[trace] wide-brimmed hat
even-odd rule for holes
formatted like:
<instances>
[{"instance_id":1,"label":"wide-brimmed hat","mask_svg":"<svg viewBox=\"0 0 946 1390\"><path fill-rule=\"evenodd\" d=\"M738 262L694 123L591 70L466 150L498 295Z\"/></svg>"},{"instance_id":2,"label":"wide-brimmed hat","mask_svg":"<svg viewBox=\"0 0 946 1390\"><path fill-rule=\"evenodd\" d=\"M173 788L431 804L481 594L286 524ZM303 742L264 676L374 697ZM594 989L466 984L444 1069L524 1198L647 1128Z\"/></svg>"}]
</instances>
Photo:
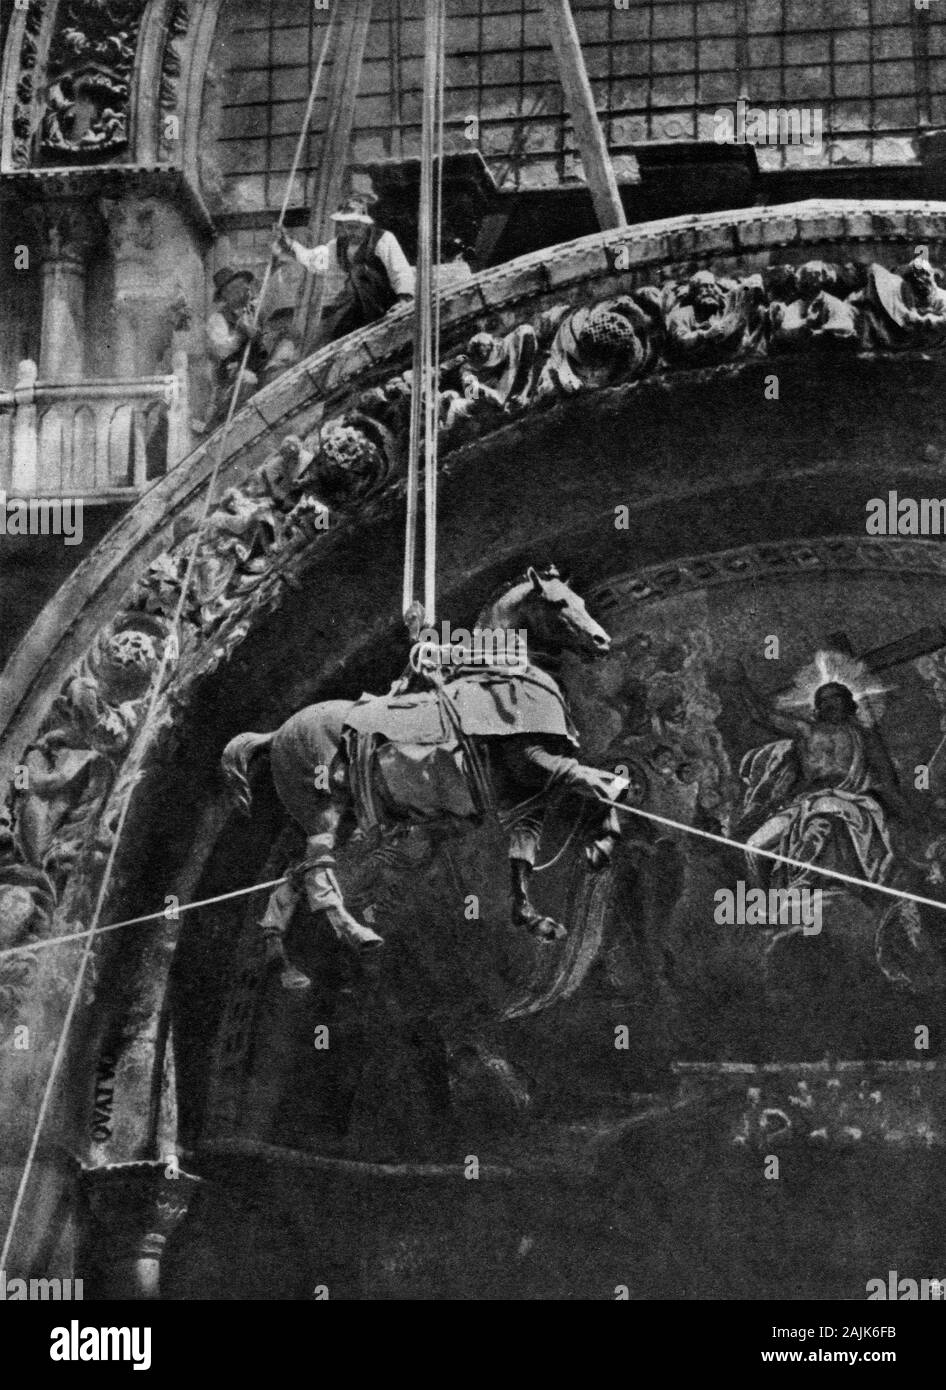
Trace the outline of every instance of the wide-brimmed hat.
<instances>
[{"instance_id":1,"label":"wide-brimmed hat","mask_svg":"<svg viewBox=\"0 0 946 1390\"><path fill-rule=\"evenodd\" d=\"M364 225L374 225L374 219L368 210L372 203L377 200L366 195L351 195L340 204L338 210L330 216L332 221L342 223L360 223Z\"/></svg>"},{"instance_id":2,"label":"wide-brimmed hat","mask_svg":"<svg viewBox=\"0 0 946 1390\"><path fill-rule=\"evenodd\" d=\"M255 277L251 271L227 266L219 269L213 274L214 298L219 299L227 285L238 279L244 279L252 283Z\"/></svg>"}]
</instances>

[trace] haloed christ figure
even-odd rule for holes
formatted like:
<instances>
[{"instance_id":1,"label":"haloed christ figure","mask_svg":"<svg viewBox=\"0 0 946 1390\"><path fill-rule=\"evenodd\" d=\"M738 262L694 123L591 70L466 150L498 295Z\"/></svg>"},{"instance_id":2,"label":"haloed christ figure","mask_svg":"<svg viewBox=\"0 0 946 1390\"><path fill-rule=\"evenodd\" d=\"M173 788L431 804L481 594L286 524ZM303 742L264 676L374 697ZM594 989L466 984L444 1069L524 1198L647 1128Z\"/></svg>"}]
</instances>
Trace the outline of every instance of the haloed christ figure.
<instances>
[{"instance_id":1,"label":"haloed christ figure","mask_svg":"<svg viewBox=\"0 0 946 1390\"><path fill-rule=\"evenodd\" d=\"M750 848L763 848L808 863L820 865L874 883L888 883L895 865L889 830L889 816L910 818L910 812L899 790L896 772L878 731L860 719L858 705L848 685L830 680L814 690L812 715L792 716L765 708L743 682L742 696L755 721L785 735L781 740L748 751L739 769L746 789L737 834ZM832 881L810 871L749 856L757 873L765 866L769 883L775 887L832 887Z\"/></svg>"}]
</instances>

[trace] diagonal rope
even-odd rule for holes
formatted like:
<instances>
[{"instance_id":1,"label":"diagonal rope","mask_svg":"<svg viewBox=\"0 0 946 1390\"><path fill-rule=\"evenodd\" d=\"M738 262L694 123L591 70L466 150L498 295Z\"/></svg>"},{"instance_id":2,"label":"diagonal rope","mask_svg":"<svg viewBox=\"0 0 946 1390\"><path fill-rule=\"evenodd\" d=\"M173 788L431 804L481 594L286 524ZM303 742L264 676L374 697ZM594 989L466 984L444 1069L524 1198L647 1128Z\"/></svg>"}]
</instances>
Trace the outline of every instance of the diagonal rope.
<instances>
[{"instance_id":1,"label":"diagonal rope","mask_svg":"<svg viewBox=\"0 0 946 1390\"><path fill-rule=\"evenodd\" d=\"M150 743L151 728L172 653L180 650L179 632L201 542L224 456L224 447L230 431L265 296L278 255L271 252L253 314L251 332L246 341L235 380L226 419L218 435L213 468L210 472L171 627L151 688L146 714L131 749L124 775L126 787L100 884L88 933L50 1069L0 1256L0 1269L6 1268L38 1147L65 1054L68 1037L73 1022L115 864L119 845L138 777ZM283 226L301 160L332 31L332 24L327 26L286 186L277 226Z\"/></svg>"},{"instance_id":2,"label":"diagonal rope","mask_svg":"<svg viewBox=\"0 0 946 1390\"><path fill-rule=\"evenodd\" d=\"M930 770L946 743L946 732L943 736L926 766L928 771Z\"/></svg>"},{"instance_id":3,"label":"diagonal rope","mask_svg":"<svg viewBox=\"0 0 946 1390\"><path fill-rule=\"evenodd\" d=\"M607 798L596 798L596 802L613 807L619 811L737 850L818 874L859 888L863 888L893 897L946 911L946 902L915 894L910 891L872 882L840 871L802 861L786 855L742 842L620 802Z\"/></svg>"},{"instance_id":4,"label":"diagonal rope","mask_svg":"<svg viewBox=\"0 0 946 1390\"><path fill-rule=\"evenodd\" d=\"M774 862L786 864L842 881L852 886L880 892L893 897L945 910L946 903L901 889L875 883L739 841L618 802L604 799L603 803L662 825L750 854L757 854ZM286 876L179 906L175 909L175 917L198 909L241 898L276 887L290 879ZM53 947L60 944L84 939L91 933L87 930L0 950L0 959ZM97 928L98 937L107 932L168 918L167 907L154 912ZM534 872L541 872L551 867L560 860L580 829L583 817L579 817L562 846L551 860L534 868ZM541 801L541 794L514 808L518 813L526 806ZM500 819L504 829L509 818L508 813Z\"/></svg>"},{"instance_id":5,"label":"diagonal rope","mask_svg":"<svg viewBox=\"0 0 946 1390\"><path fill-rule=\"evenodd\" d=\"M100 937L109 932L158 920L176 921L178 917L192 911L250 895L279 886L290 879L286 876L178 906L172 912L166 907L151 913L98 927L95 934ZM90 929L49 938L0 950L0 959L24 953L30 954L65 943L84 939L90 935Z\"/></svg>"}]
</instances>

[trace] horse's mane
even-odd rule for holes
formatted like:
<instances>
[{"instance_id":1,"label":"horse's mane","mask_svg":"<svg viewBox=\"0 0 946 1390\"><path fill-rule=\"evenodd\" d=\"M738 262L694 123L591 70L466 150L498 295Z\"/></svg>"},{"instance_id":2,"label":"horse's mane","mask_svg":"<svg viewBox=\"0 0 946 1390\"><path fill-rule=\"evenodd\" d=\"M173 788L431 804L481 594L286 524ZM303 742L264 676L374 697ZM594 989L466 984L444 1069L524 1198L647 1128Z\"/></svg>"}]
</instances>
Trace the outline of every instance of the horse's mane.
<instances>
[{"instance_id":1,"label":"horse's mane","mask_svg":"<svg viewBox=\"0 0 946 1390\"><path fill-rule=\"evenodd\" d=\"M498 601L507 595L514 589L530 582L528 570L524 570L516 578L503 580L495 586L478 612L475 625L480 626L484 625L487 616ZM541 566L531 566L542 580L563 578L556 566L552 562Z\"/></svg>"}]
</instances>

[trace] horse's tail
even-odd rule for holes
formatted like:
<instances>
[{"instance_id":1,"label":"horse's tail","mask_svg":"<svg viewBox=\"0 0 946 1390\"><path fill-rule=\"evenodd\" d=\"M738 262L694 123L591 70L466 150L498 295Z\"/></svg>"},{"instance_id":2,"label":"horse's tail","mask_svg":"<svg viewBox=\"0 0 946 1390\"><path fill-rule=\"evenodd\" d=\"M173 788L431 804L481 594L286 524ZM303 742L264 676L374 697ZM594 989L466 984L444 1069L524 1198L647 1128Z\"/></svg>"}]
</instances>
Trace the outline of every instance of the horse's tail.
<instances>
[{"instance_id":1,"label":"horse's tail","mask_svg":"<svg viewBox=\"0 0 946 1390\"><path fill-rule=\"evenodd\" d=\"M238 735L229 741L221 755L221 765L228 794L231 801L243 814L249 816L252 800L252 792L249 781L249 765L254 755L272 742L275 733L261 734L247 732Z\"/></svg>"}]
</instances>

